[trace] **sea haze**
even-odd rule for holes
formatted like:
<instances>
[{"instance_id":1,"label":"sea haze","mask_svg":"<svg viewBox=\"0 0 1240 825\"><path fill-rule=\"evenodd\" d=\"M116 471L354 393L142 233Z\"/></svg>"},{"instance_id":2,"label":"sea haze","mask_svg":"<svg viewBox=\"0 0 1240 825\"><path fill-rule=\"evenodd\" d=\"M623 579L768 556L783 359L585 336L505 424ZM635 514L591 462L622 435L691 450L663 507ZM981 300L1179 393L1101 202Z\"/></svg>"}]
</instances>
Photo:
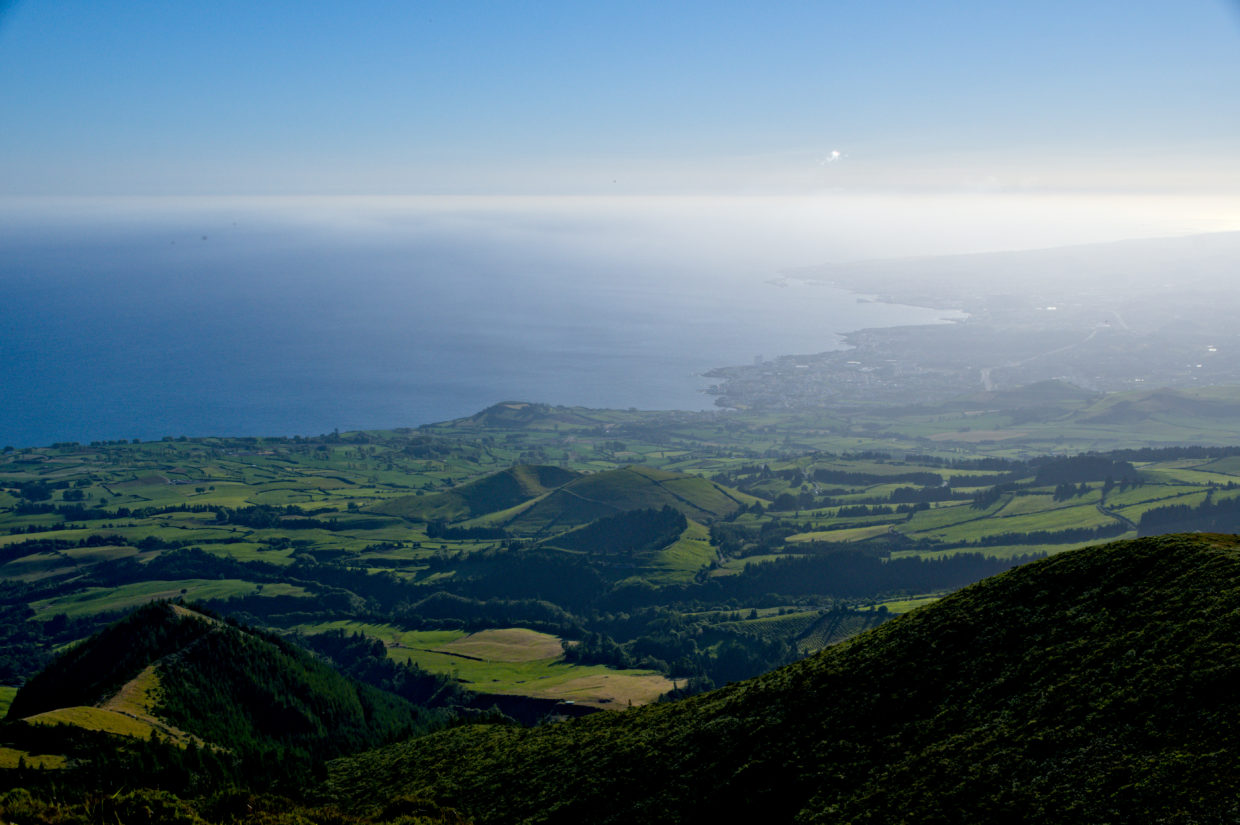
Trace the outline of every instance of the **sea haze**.
<instances>
[{"instance_id":1,"label":"sea haze","mask_svg":"<svg viewBox=\"0 0 1240 825\"><path fill-rule=\"evenodd\" d=\"M872 237L864 248L846 228L800 248L774 230L731 216L676 229L672 216L628 207L610 212L571 202L516 207L444 203L312 208L297 204L70 204L47 202L9 215L1 234L0 289L5 321L0 333L1 445L26 446L62 441L219 434L314 435L334 429L404 427L466 415L504 399L599 407L708 409L706 369L784 354L817 352L840 347L839 334L859 328L940 322L949 312L873 302L833 287L783 278L781 268L882 250Z\"/></svg>"}]
</instances>

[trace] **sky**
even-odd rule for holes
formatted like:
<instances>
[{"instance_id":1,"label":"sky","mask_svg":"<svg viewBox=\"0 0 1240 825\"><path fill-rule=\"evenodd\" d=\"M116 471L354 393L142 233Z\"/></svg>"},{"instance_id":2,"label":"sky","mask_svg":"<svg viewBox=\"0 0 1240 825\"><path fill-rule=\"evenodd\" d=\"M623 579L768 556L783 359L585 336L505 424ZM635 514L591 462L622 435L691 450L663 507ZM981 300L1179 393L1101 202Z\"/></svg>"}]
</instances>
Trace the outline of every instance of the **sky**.
<instances>
[{"instance_id":1,"label":"sky","mask_svg":"<svg viewBox=\"0 0 1240 825\"><path fill-rule=\"evenodd\" d=\"M860 0L825 2L429 2L289 0L188 2L129 0L0 0L0 196L151 195L794 195L901 192L1065 193L1228 196L1240 190L1240 94L1240 16L1234 3L1206 0L1043 0L1037 2Z\"/></svg>"}]
</instances>

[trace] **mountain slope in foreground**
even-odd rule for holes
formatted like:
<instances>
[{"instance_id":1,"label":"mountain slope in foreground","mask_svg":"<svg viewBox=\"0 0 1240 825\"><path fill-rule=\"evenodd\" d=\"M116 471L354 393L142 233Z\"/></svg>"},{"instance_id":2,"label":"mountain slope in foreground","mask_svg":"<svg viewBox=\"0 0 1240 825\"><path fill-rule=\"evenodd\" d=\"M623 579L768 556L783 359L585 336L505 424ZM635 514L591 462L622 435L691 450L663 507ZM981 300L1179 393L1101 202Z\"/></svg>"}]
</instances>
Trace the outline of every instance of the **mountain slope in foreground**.
<instances>
[{"instance_id":1,"label":"mountain slope in foreground","mask_svg":"<svg viewBox=\"0 0 1240 825\"><path fill-rule=\"evenodd\" d=\"M488 726L456 729L332 763L330 786L340 799L358 804L400 792L418 793L469 812L483 822L609 823L636 822L958 823L963 822L1232 822L1240 813L1240 538L1192 534L1122 542L1062 554L997 576L794 665L693 699L527 730Z\"/></svg>"}]
</instances>

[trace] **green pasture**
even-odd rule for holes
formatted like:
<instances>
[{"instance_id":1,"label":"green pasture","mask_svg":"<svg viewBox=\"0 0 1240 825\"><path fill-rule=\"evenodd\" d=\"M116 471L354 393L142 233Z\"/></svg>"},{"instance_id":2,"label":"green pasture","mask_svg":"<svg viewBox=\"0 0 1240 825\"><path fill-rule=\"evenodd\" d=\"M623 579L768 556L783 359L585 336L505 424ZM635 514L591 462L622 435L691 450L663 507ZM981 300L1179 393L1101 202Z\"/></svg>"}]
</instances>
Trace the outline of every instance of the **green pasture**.
<instances>
[{"instance_id":1,"label":"green pasture","mask_svg":"<svg viewBox=\"0 0 1240 825\"><path fill-rule=\"evenodd\" d=\"M36 617L41 620L60 614L75 617L128 610L153 600L182 598L187 601L217 599L253 595L306 597L310 595L303 587L286 583L273 583L263 585L236 579L185 579L173 581L151 581L124 585L114 588L90 587L71 594L38 600L29 603Z\"/></svg>"},{"instance_id":2,"label":"green pasture","mask_svg":"<svg viewBox=\"0 0 1240 825\"><path fill-rule=\"evenodd\" d=\"M1213 484L1223 485L1236 480L1225 474L1200 469L1199 466L1187 467L1180 467L1159 465L1146 468L1142 470L1142 475L1149 481L1155 483L1179 483L1206 486Z\"/></svg>"},{"instance_id":3,"label":"green pasture","mask_svg":"<svg viewBox=\"0 0 1240 825\"><path fill-rule=\"evenodd\" d=\"M698 571L716 561L719 556L709 542L709 533L706 527L696 522L690 521L688 526L677 541L658 552L648 566L652 574L650 578L657 583L690 582Z\"/></svg>"},{"instance_id":4,"label":"green pasture","mask_svg":"<svg viewBox=\"0 0 1240 825\"><path fill-rule=\"evenodd\" d=\"M1004 558L1059 551L1095 542L995 546L961 545L1005 533L1051 532L1117 523L1100 508L1101 482L1091 481L1088 495L1055 503L1051 486L1006 493L988 510L975 510L969 501L942 502L912 513L839 517L840 506L890 504L891 492L914 484L894 479L912 472L964 479L979 491L1005 475L1005 471L953 468L903 460L908 452L969 460L981 456L1025 457L1174 442L1176 433L1222 433L1231 423L1154 416L1135 428L1119 428L1078 419L1013 425L1005 415L928 411L894 413L876 406L848 413L814 410L705 414L569 409L550 409L545 416L485 424L474 418L408 430L342 434L311 440L217 438L75 448L20 450L0 457L0 488L32 480L65 481L84 494L83 505L111 510L185 505L302 507L318 519L336 521L335 530L215 524L212 512L108 517L51 531L65 520L57 514L16 515L17 496L0 490L0 548L35 539L79 540L112 533L122 538L104 548L73 548L31 555L0 565L0 578L64 592L35 601L37 615L106 613L159 597L216 598L258 592L256 584L240 578L137 582L110 590L88 586L93 565L130 558L145 562L166 551L137 552L138 543L151 538L242 562L289 566L303 550L320 562L385 571L422 586L452 580L458 570L437 565L429 576L425 559L440 552L451 559L502 546L502 540L428 539L424 524L366 511L400 497L415 503L520 463L556 464L594 474L576 487L582 498L553 493L452 526L510 526L512 537L526 539L546 526L549 536L574 519L597 517L580 502L598 491L602 505L624 508L691 502L689 527L677 541L653 554L633 574L657 586L688 584L705 567L715 576L742 575L745 567L791 556L807 542L863 542L897 532L914 540L933 539L952 549L895 552L893 558L975 553ZM1147 484L1107 492L1104 507L1135 522L1151 507L1200 503L1213 485L1215 501L1240 495L1220 487L1240 478L1240 456L1140 463ZM802 474L819 468L880 477L882 484L808 483L817 497L829 490L837 505L784 512L729 514L743 548L755 555L720 559L708 536L709 513L801 492ZM487 662L504 672L472 672L468 653L447 647L455 638L422 638L372 625L370 632L385 632L394 656L420 657L482 683L513 691L549 676L549 663ZM722 492L707 479L742 467L744 491ZM774 518L799 531L786 541L757 534ZM266 585L263 594L309 596L299 584ZM773 473L796 469L794 481L776 475L755 486L763 465ZM59 506L70 502L59 488L44 502ZM764 610L754 622L791 622ZM838 627L815 630L824 640L842 632ZM1033 469L1017 484L1031 484Z\"/></svg>"},{"instance_id":5,"label":"green pasture","mask_svg":"<svg viewBox=\"0 0 1240 825\"><path fill-rule=\"evenodd\" d=\"M908 481L901 483L882 483L853 489L856 491L832 497L837 501L847 504L864 503L868 504L881 503L888 503L892 493L899 489L912 486Z\"/></svg>"},{"instance_id":6,"label":"green pasture","mask_svg":"<svg viewBox=\"0 0 1240 825\"><path fill-rule=\"evenodd\" d=\"M23 765L28 768L38 770L59 770L69 766L69 761L67 757L57 754L34 753L13 748L0 746L0 769L15 769Z\"/></svg>"},{"instance_id":7,"label":"green pasture","mask_svg":"<svg viewBox=\"0 0 1240 825\"><path fill-rule=\"evenodd\" d=\"M1230 456L1209 461L1199 465L1196 469L1200 471L1229 476L1240 476L1240 456Z\"/></svg>"},{"instance_id":8,"label":"green pasture","mask_svg":"<svg viewBox=\"0 0 1240 825\"><path fill-rule=\"evenodd\" d=\"M1023 490L1020 494L1011 496L1006 504L994 514L994 518L1003 518L1047 512L1088 503L1095 504L1101 501L1096 489L1084 496L1077 496L1065 501L1055 501L1052 496L1052 491L1048 489L1040 489L1036 491Z\"/></svg>"},{"instance_id":9,"label":"green pasture","mask_svg":"<svg viewBox=\"0 0 1240 825\"><path fill-rule=\"evenodd\" d=\"M1185 495L1194 495L1203 493L1202 488L1196 485L1154 484L1149 484L1129 488L1120 492L1117 488L1106 495L1106 504L1110 507L1122 507L1141 504L1154 503L1160 506L1179 503L1178 498Z\"/></svg>"},{"instance_id":10,"label":"green pasture","mask_svg":"<svg viewBox=\"0 0 1240 825\"><path fill-rule=\"evenodd\" d=\"M731 630L765 639L793 639L808 631L819 619L821 614L815 610L762 617L755 619L721 622L712 626L719 629Z\"/></svg>"},{"instance_id":11,"label":"green pasture","mask_svg":"<svg viewBox=\"0 0 1240 825\"><path fill-rule=\"evenodd\" d=\"M346 622L331 622L297 626L296 630L310 634L336 629L372 636L388 645L388 655L395 660L414 663L427 670L451 676L477 692L519 695L616 707L649 703L672 688L671 682L657 672L646 670L619 670L597 665L571 665L564 662L559 637L519 628L508 628L469 634L462 631L406 631L393 626Z\"/></svg>"},{"instance_id":12,"label":"green pasture","mask_svg":"<svg viewBox=\"0 0 1240 825\"><path fill-rule=\"evenodd\" d=\"M296 632L311 635L336 630L368 636L379 640L390 647L395 646L415 648L435 648L469 635L463 630L406 630L390 624L369 623L350 620L339 620L297 625L289 629Z\"/></svg>"},{"instance_id":13,"label":"green pasture","mask_svg":"<svg viewBox=\"0 0 1240 825\"><path fill-rule=\"evenodd\" d=\"M892 528L890 523L826 531L811 532L796 534L788 537L787 542L791 544L814 542L845 543L865 540L890 533Z\"/></svg>"},{"instance_id":14,"label":"green pasture","mask_svg":"<svg viewBox=\"0 0 1240 825\"><path fill-rule=\"evenodd\" d=\"M773 554L762 554L747 556L740 558L730 558L721 563L718 569L712 570L711 575L733 575L741 573L745 567L754 564L760 564L792 557L796 554L788 553L775 553Z\"/></svg>"},{"instance_id":15,"label":"green pasture","mask_svg":"<svg viewBox=\"0 0 1240 825\"><path fill-rule=\"evenodd\" d=\"M166 732L164 728L151 722L122 713L97 707L76 706L56 709L28 717L24 721L30 724L41 725L66 725L90 731L95 731L144 740L150 739L153 734L162 735Z\"/></svg>"},{"instance_id":16,"label":"green pasture","mask_svg":"<svg viewBox=\"0 0 1240 825\"><path fill-rule=\"evenodd\" d=\"M299 548L291 547L272 549L270 545L251 542L205 544L202 549L207 552L222 558L227 558L240 562L252 562L256 561L283 566L294 563L293 555L297 552Z\"/></svg>"},{"instance_id":17,"label":"green pasture","mask_svg":"<svg viewBox=\"0 0 1240 825\"><path fill-rule=\"evenodd\" d=\"M909 535L933 537L945 541L970 541L989 536L1006 533L1026 533L1038 531L1059 531L1074 528L1089 528L1113 524L1115 520L1099 511L1094 504L1077 504L1018 516L988 518L954 524L947 528L929 529L913 531L911 525L899 530Z\"/></svg>"},{"instance_id":18,"label":"green pasture","mask_svg":"<svg viewBox=\"0 0 1240 825\"><path fill-rule=\"evenodd\" d=\"M1006 500L1002 497L998 503L985 510L974 509L968 501L960 502L942 503L912 514L910 518L899 528L899 532L909 535L919 533L926 533L934 531L943 531L948 528L985 519L995 514L1007 504Z\"/></svg>"},{"instance_id":19,"label":"green pasture","mask_svg":"<svg viewBox=\"0 0 1240 825\"><path fill-rule=\"evenodd\" d=\"M84 571L94 564L126 558L150 558L158 553L141 553L135 548L127 546L103 546L75 548L52 552L35 553L0 565L0 578L24 581L33 581L60 575L67 575Z\"/></svg>"},{"instance_id":20,"label":"green pasture","mask_svg":"<svg viewBox=\"0 0 1240 825\"><path fill-rule=\"evenodd\" d=\"M1101 543L1097 540L1073 542L970 546L960 546L939 550L902 550L893 552L890 558L920 557L924 559L936 559L960 554L975 553L1002 559L1018 558L1024 556L1044 554L1048 555ZM1135 531L1130 531L1105 541L1135 538Z\"/></svg>"},{"instance_id":21,"label":"green pasture","mask_svg":"<svg viewBox=\"0 0 1240 825\"><path fill-rule=\"evenodd\" d=\"M804 522L808 519L814 526L829 530L844 526L836 523L841 522L848 525L863 526L878 524L888 524L906 521L907 515L902 513L898 513L867 515L853 515L839 516L839 507L816 511L801 511L798 522ZM893 511L896 505L881 505L890 507Z\"/></svg>"},{"instance_id":22,"label":"green pasture","mask_svg":"<svg viewBox=\"0 0 1240 825\"><path fill-rule=\"evenodd\" d=\"M7 714L9 708L17 692L18 688L13 686L8 686L0 685L0 718Z\"/></svg>"},{"instance_id":23,"label":"green pasture","mask_svg":"<svg viewBox=\"0 0 1240 825\"><path fill-rule=\"evenodd\" d=\"M448 652L402 648L391 648L388 653L392 658L415 663L428 670L449 675L477 692L509 694L574 701L592 704L647 704L672 688L670 680L652 670L619 670L597 665L569 665L557 657L525 662L481 661Z\"/></svg>"},{"instance_id":24,"label":"green pasture","mask_svg":"<svg viewBox=\"0 0 1240 825\"><path fill-rule=\"evenodd\" d=\"M1169 499L1164 499L1123 507L1111 507L1117 513L1134 522L1139 522L1141 517L1147 510L1169 506L1178 506L1197 507L1207 499L1208 491L1202 489L1197 492L1184 494L1175 496Z\"/></svg>"},{"instance_id":25,"label":"green pasture","mask_svg":"<svg viewBox=\"0 0 1240 825\"><path fill-rule=\"evenodd\" d=\"M885 607L889 613L902 614L909 612L919 607L936 602L941 598L941 595L928 595L909 598L887 600L879 602L874 607L879 608Z\"/></svg>"}]
</instances>

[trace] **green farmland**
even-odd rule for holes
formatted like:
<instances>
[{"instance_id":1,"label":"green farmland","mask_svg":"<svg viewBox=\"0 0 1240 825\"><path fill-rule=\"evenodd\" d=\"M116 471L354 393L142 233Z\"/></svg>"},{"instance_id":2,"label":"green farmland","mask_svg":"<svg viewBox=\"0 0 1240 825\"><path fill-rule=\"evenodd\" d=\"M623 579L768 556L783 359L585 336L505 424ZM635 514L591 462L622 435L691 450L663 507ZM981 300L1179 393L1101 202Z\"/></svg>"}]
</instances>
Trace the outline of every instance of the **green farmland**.
<instances>
[{"instance_id":1,"label":"green farmland","mask_svg":"<svg viewBox=\"0 0 1240 825\"><path fill-rule=\"evenodd\" d=\"M645 703L670 690L694 690L759 673L970 582L1024 561L1107 539L1186 529L1228 529L1240 504L1240 449L1143 447L1120 453L1071 453L1074 435L1050 455L1021 435L959 442L922 434L916 415L886 421L883 439L863 437L874 418L813 418L807 413L648 413L503 403L470 418L415 429L331 434L314 438L214 438L62 445L0 452L0 602L15 636L0 681L16 685L50 654L148 600L183 600L282 634L348 629L379 641L390 660L454 678L469 691L564 700L611 707ZM515 631L543 641L534 653L470 652L452 646ZM1004 430L1000 415L986 430Z\"/></svg>"}]
</instances>

